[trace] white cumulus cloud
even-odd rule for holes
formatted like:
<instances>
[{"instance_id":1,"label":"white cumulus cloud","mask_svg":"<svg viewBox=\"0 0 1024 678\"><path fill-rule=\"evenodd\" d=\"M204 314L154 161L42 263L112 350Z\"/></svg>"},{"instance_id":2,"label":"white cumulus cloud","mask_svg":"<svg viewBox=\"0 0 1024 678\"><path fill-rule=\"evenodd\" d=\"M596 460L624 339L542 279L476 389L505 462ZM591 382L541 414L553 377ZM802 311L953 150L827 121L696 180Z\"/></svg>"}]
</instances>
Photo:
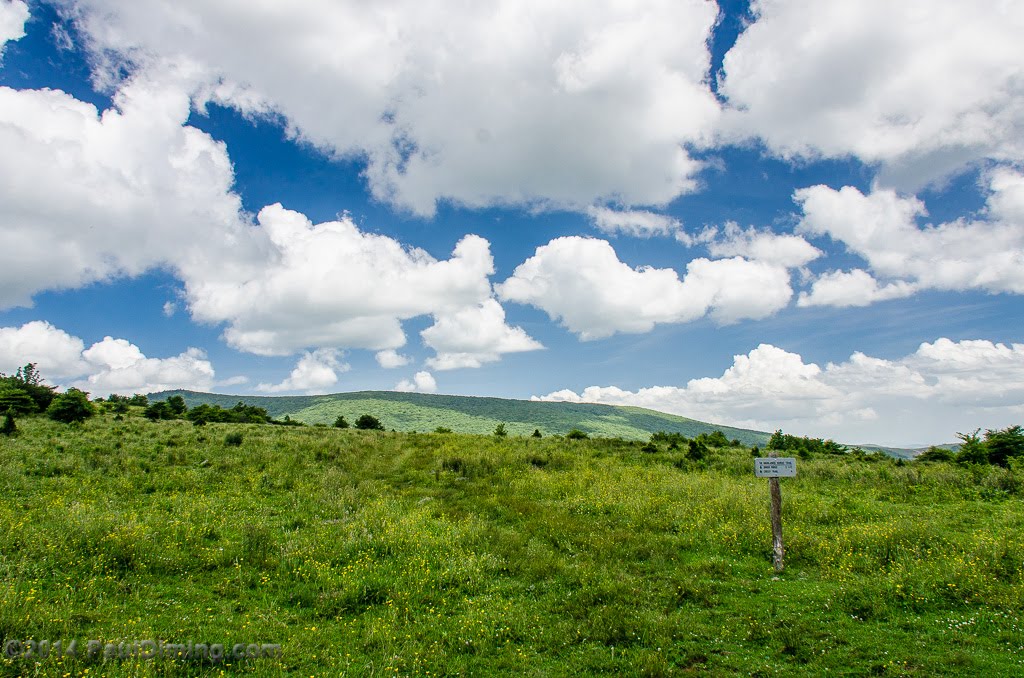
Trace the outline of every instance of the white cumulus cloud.
<instances>
[{"instance_id":1,"label":"white cumulus cloud","mask_svg":"<svg viewBox=\"0 0 1024 678\"><path fill-rule=\"evenodd\" d=\"M720 91L729 102L725 128L731 133L761 138L773 152L784 157L856 157L866 163L883 163L883 178L910 189L985 159L1018 162L1024 159L1024 49L1024 5L1016 2L966 3L959 0L861 0L855 3L817 2L806 0L757 0L751 8L756 18L725 57Z\"/></svg>"},{"instance_id":2,"label":"white cumulus cloud","mask_svg":"<svg viewBox=\"0 0 1024 678\"><path fill-rule=\"evenodd\" d=\"M174 389L209 390L214 378L214 369L201 349L191 348L179 355L167 358L147 358L137 346L126 340L108 336L86 349L82 340L44 321L32 321L21 326L0 328L0 372L10 373L29 362L35 363L44 379L57 385L72 386L88 391L94 396L106 396L112 393L124 394L143 393Z\"/></svg>"},{"instance_id":3,"label":"white cumulus cloud","mask_svg":"<svg viewBox=\"0 0 1024 678\"><path fill-rule=\"evenodd\" d=\"M412 380L402 380L396 385L394 390L401 392L415 392L434 393L437 389L436 381L430 372L424 371L420 371L415 374Z\"/></svg>"},{"instance_id":4,"label":"white cumulus cloud","mask_svg":"<svg viewBox=\"0 0 1024 678\"><path fill-rule=\"evenodd\" d=\"M187 273L212 268L229 250L232 260L246 257L251 244L245 236L239 198L230 191L234 175L224 146L197 129L183 125L189 114L189 99L181 89L140 79L127 82L114 98L115 108L102 112L58 90L16 90L0 86L0 177L0 223L0 307L30 304L32 295L42 290L71 288L124 275L135 275L160 265ZM169 71L167 78L181 74Z\"/></svg>"},{"instance_id":5,"label":"white cumulus cloud","mask_svg":"<svg viewBox=\"0 0 1024 678\"><path fill-rule=\"evenodd\" d=\"M511 327L506 324L504 310L498 302L492 299L488 299L475 307L465 308L450 314L438 315L433 325L421 332L424 343L436 351L438 355L427 360L427 364L437 370L444 370L469 367L477 368L485 363L499 360L503 354L532 351L544 348L541 344L527 335L520 327Z\"/></svg>"},{"instance_id":6,"label":"white cumulus cloud","mask_svg":"<svg viewBox=\"0 0 1024 678\"><path fill-rule=\"evenodd\" d=\"M622 262L608 241L573 236L558 238L537 249L535 254L517 267L512 276L496 288L501 299L537 306L585 340L607 337L618 332L639 333L650 331L656 323L677 323L695 320L709 314L720 323L768 317L787 305L792 294L787 271L782 267L738 257L718 260L696 259L687 264L687 272L682 281L674 270L643 267L635 269Z\"/></svg>"},{"instance_id":7,"label":"white cumulus cloud","mask_svg":"<svg viewBox=\"0 0 1024 678\"><path fill-rule=\"evenodd\" d=\"M28 7L22 0L0 0L0 57L2 57L5 43L18 40L25 35L24 26L30 15Z\"/></svg>"},{"instance_id":8,"label":"white cumulus cloud","mask_svg":"<svg viewBox=\"0 0 1024 678\"><path fill-rule=\"evenodd\" d=\"M292 391L303 391L309 394L318 394L325 393L339 381L339 374L349 371L350 366L342 362L339 351L332 349L317 349L319 350L304 353L288 377L278 384L259 383L256 387L257 391L273 393Z\"/></svg>"},{"instance_id":9,"label":"white cumulus cloud","mask_svg":"<svg viewBox=\"0 0 1024 678\"><path fill-rule=\"evenodd\" d=\"M705 0L647 0L640 4L598 0L510 0L471 4L442 0L385 0L380 2L240 3L230 0L63 0L75 13L101 72L115 75L119 66L142 68L161 62L193 64L203 72L207 98L249 113L279 113L293 134L332 154L365 158L371 192L378 198L429 216L440 199L475 207L516 202L581 208L607 200L627 205L662 205L695 187L694 174L702 167L684 148L709 138L721 110L706 82L711 61L707 46L718 8Z\"/></svg>"},{"instance_id":10,"label":"white cumulus cloud","mask_svg":"<svg viewBox=\"0 0 1024 678\"><path fill-rule=\"evenodd\" d=\"M1024 293L1024 175L1002 168L989 177L990 192L987 209L980 219L965 219L921 227L917 222L927 214L924 204L915 197L904 197L889 189L876 189L866 195L850 185L838 190L822 185L799 189L793 196L804 212L798 229L805 234L831 237L865 260L876 276L900 281L876 290L863 274L830 274L822 279L820 295L815 289L807 300L848 299L851 288L860 288L859 299L904 296L910 289L908 283L919 289L961 290L978 289L990 292Z\"/></svg>"},{"instance_id":11,"label":"white cumulus cloud","mask_svg":"<svg viewBox=\"0 0 1024 678\"><path fill-rule=\"evenodd\" d=\"M747 259L761 261L789 268L797 268L805 265L821 256L822 252L798 235L788 234L779 234L766 230L759 230L752 227L744 229L734 222L727 222L721 231L714 227L705 229L695 241L707 243L709 253L715 257L741 256Z\"/></svg>"},{"instance_id":12,"label":"white cumulus cloud","mask_svg":"<svg viewBox=\"0 0 1024 678\"><path fill-rule=\"evenodd\" d=\"M400 321L419 315L449 313L479 303L492 295L488 277L494 270L488 242L477 236L465 236L456 246L449 260L436 260L425 251L406 247L392 238L362 232L348 216L316 225L303 215L276 204L261 209L257 219L265 257L259 263L207 269L186 277L186 291L193 318L210 322L227 322L225 337L234 348L263 355L286 355L311 346L326 348L361 348L379 351L398 348L407 341Z\"/></svg>"},{"instance_id":13,"label":"white cumulus cloud","mask_svg":"<svg viewBox=\"0 0 1024 678\"><path fill-rule=\"evenodd\" d=\"M407 356L403 355L392 349L387 349L376 353L375 358L379 365L385 369L392 369L404 366L410 363L411 359Z\"/></svg>"},{"instance_id":14,"label":"white cumulus cloud","mask_svg":"<svg viewBox=\"0 0 1024 678\"><path fill-rule=\"evenodd\" d=\"M804 307L817 306L856 307L867 306L876 302L910 296L916 292L916 286L903 281L896 281L883 286L867 272L860 269L848 271L832 271L824 274L814 281L810 292L801 292L797 302L798 306Z\"/></svg>"},{"instance_id":15,"label":"white cumulus cloud","mask_svg":"<svg viewBox=\"0 0 1024 678\"><path fill-rule=\"evenodd\" d=\"M1000 428L1017 423L1024 406L1024 344L1009 345L982 340L954 341L943 337L932 343L922 343L914 353L895 360L878 359L856 351L845 362L820 365L805 362L802 356L765 343L745 354L735 356L733 364L718 377L693 378L684 386L656 386L629 391L612 386L590 386L579 393L566 389L534 399L640 406L716 423L769 431L780 428L792 434L828 437L847 443L873 443L908 446L955 441L955 432L986 428Z\"/></svg>"},{"instance_id":16,"label":"white cumulus cloud","mask_svg":"<svg viewBox=\"0 0 1024 678\"><path fill-rule=\"evenodd\" d=\"M0 372L10 375L28 363L36 363L39 371L44 378L50 381L64 377L81 375L88 369L82 357L84 344L80 338L75 337L45 321L31 321L19 327L0 327Z\"/></svg>"},{"instance_id":17,"label":"white cumulus cloud","mask_svg":"<svg viewBox=\"0 0 1024 678\"><path fill-rule=\"evenodd\" d=\"M610 208L597 206L588 206L586 212L597 229L609 235L625 234L637 237L668 236L680 232L682 225L677 219L664 215L645 210L615 210Z\"/></svg>"}]
</instances>

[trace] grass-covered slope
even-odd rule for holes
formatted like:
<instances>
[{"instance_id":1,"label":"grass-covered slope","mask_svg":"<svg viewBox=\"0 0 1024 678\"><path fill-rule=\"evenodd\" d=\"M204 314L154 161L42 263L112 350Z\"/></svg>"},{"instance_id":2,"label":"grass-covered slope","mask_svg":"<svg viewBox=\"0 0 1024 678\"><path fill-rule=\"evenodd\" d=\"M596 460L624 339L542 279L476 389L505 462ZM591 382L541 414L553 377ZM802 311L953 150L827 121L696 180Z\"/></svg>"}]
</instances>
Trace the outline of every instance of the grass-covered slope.
<instances>
[{"instance_id":1,"label":"grass-covered slope","mask_svg":"<svg viewBox=\"0 0 1024 678\"><path fill-rule=\"evenodd\" d=\"M641 442L368 432L312 427L145 421L137 408L119 422L109 412L73 427L38 417L19 419L17 436L0 438L0 634L9 657L0 658L0 675L93 676L394 676L747 675L1016 676L1024 671L1024 513L1021 478L1013 470L835 457L799 461L797 477L782 480L787 567L778 577L771 568L767 482L753 477L750 449L719 448L699 462L663 447L650 453ZM76 640L118 644L151 639L161 643L281 644L281 657L219 663L124 657L100 663L62 657L23 656L30 640Z\"/></svg>"},{"instance_id":2,"label":"grass-covered slope","mask_svg":"<svg viewBox=\"0 0 1024 678\"><path fill-rule=\"evenodd\" d=\"M711 424L642 408L589 404L542 402L492 398L392 392L360 392L313 396L264 397L219 395L186 391L168 391L151 395L150 400L162 400L173 395L183 396L189 408L205 403L231 407L239 401L265 408L272 416L279 419L285 416L310 424L322 423L331 424L342 414L350 423L364 413L379 418L386 428L398 431L431 431L439 427L446 427L458 432L483 434L492 432L499 423L504 423L511 435L528 435L538 428L543 435L564 434L575 428L593 435L646 441L655 431L678 432L690 437L720 429L730 440L736 439L745 445L764 445L768 439L767 433Z\"/></svg>"}]
</instances>

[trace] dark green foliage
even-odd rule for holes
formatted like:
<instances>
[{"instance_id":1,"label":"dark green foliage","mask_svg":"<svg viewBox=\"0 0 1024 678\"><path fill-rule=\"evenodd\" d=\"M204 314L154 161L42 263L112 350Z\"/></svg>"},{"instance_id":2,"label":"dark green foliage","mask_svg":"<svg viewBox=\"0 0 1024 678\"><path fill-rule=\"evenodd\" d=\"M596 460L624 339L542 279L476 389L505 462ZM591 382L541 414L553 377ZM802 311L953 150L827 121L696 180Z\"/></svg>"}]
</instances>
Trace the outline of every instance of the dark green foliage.
<instances>
[{"instance_id":1,"label":"dark green foliage","mask_svg":"<svg viewBox=\"0 0 1024 678\"><path fill-rule=\"evenodd\" d=\"M652 434L651 433L650 442L656 444L666 444L670 447L675 444L677 450L679 446L687 444L688 440L683 434L676 432L671 432L659 431Z\"/></svg>"},{"instance_id":2,"label":"dark green foliage","mask_svg":"<svg viewBox=\"0 0 1024 678\"><path fill-rule=\"evenodd\" d=\"M166 402L158 401L147 406L144 412L144 416L151 421L166 420L174 419L175 415Z\"/></svg>"},{"instance_id":3,"label":"dark green foliage","mask_svg":"<svg viewBox=\"0 0 1024 678\"><path fill-rule=\"evenodd\" d=\"M128 404L132 406L139 406L144 407L148 405L148 399L146 395L139 394L135 394L128 400Z\"/></svg>"},{"instance_id":4,"label":"dark green foliage","mask_svg":"<svg viewBox=\"0 0 1024 678\"><path fill-rule=\"evenodd\" d=\"M228 433L225 437L224 442L225 446L240 446L243 441L243 437L241 433L237 432Z\"/></svg>"},{"instance_id":5,"label":"dark green foliage","mask_svg":"<svg viewBox=\"0 0 1024 678\"><path fill-rule=\"evenodd\" d=\"M343 415L339 415L335 420L333 426L340 429L345 429L349 428L349 424Z\"/></svg>"},{"instance_id":6,"label":"dark green foliage","mask_svg":"<svg viewBox=\"0 0 1024 678\"><path fill-rule=\"evenodd\" d=\"M507 432L506 427L504 423L499 423L492 434L498 437L503 437L507 436Z\"/></svg>"},{"instance_id":7,"label":"dark green foliage","mask_svg":"<svg viewBox=\"0 0 1024 678\"><path fill-rule=\"evenodd\" d=\"M382 423L374 416L367 414L363 414L355 421L355 428L362 430L378 430L383 431L385 429Z\"/></svg>"},{"instance_id":8,"label":"dark green foliage","mask_svg":"<svg viewBox=\"0 0 1024 678\"><path fill-rule=\"evenodd\" d=\"M1014 425L1002 430L987 430L985 434L985 440L984 444L988 454L988 463L1006 467L1009 459L1024 456L1024 429L1019 425Z\"/></svg>"},{"instance_id":9,"label":"dark green foliage","mask_svg":"<svg viewBox=\"0 0 1024 678\"><path fill-rule=\"evenodd\" d=\"M848 452L846 447L829 439L802 437L785 434L780 430L776 430L769 440L765 449L791 453L805 459L817 454L842 455Z\"/></svg>"},{"instance_id":10,"label":"dark green foliage","mask_svg":"<svg viewBox=\"0 0 1024 678\"><path fill-rule=\"evenodd\" d=\"M0 427L0 434L8 436L14 435L17 431L17 427L15 421L15 413L13 409L9 408L6 412L3 423Z\"/></svg>"},{"instance_id":11,"label":"dark green foliage","mask_svg":"<svg viewBox=\"0 0 1024 678\"><path fill-rule=\"evenodd\" d=\"M915 461L934 461L941 462L952 461L955 455L951 450L935 446L931 446L926 451L915 458Z\"/></svg>"},{"instance_id":12,"label":"dark green foliage","mask_svg":"<svg viewBox=\"0 0 1024 678\"><path fill-rule=\"evenodd\" d=\"M28 393L21 388L8 386L0 387L0 411L12 411L17 415L29 414L37 411L37 407L36 403Z\"/></svg>"},{"instance_id":13,"label":"dark green foliage","mask_svg":"<svg viewBox=\"0 0 1024 678\"><path fill-rule=\"evenodd\" d=\"M709 450L704 441L699 439L698 435L698 439L690 440L688 444L688 448L686 454L686 458L695 461L701 461L708 457Z\"/></svg>"},{"instance_id":14,"label":"dark green foliage","mask_svg":"<svg viewBox=\"0 0 1024 678\"><path fill-rule=\"evenodd\" d=\"M217 405L200 404L187 411L185 418L194 424L201 425L205 423L269 423L271 420L265 409L255 406L247 405L239 401L232 409L225 409Z\"/></svg>"},{"instance_id":15,"label":"dark green foliage","mask_svg":"<svg viewBox=\"0 0 1024 678\"><path fill-rule=\"evenodd\" d=\"M641 447L641 451L645 453L656 453L660 451L658 446L650 442L648 442Z\"/></svg>"},{"instance_id":16,"label":"dark green foliage","mask_svg":"<svg viewBox=\"0 0 1024 678\"><path fill-rule=\"evenodd\" d=\"M168 397L166 401L168 407L175 417L178 417L182 415L187 411L187 407L183 397L178 395Z\"/></svg>"},{"instance_id":17,"label":"dark green foliage","mask_svg":"<svg viewBox=\"0 0 1024 678\"><path fill-rule=\"evenodd\" d=\"M988 463L988 453L979 433L981 429L976 429L973 433L967 434L958 432L956 435L961 440L961 444L955 458L956 462L962 464L984 464Z\"/></svg>"},{"instance_id":18,"label":"dark green foliage","mask_svg":"<svg viewBox=\"0 0 1024 678\"><path fill-rule=\"evenodd\" d=\"M291 419L290 415L285 415L284 420L275 420L271 419L268 423L275 425L284 426L306 426L303 422Z\"/></svg>"},{"instance_id":19,"label":"dark green foliage","mask_svg":"<svg viewBox=\"0 0 1024 678\"><path fill-rule=\"evenodd\" d=\"M542 436L540 430L535 428L535 429L531 437L536 438L541 438Z\"/></svg>"},{"instance_id":20,"label":"dark green foliage","mask_svg":"<svg viewBox=\"0 0 1024 678\"><path fill-rule=\"evenodd\" d=\"M566 438L570 440L584 440L589 438L589 435L585 432L579 429L573 428L566 434Z\"/></svg>"},{"instance_id":21,"label":"dark green foliage","mask_svg":"<svg viewBox=\"0 0 1024 678\"><path fill-rule=\"evenodd\" d=\"M95 414L95 409L88 399L88 393L72 388L54 398L46 412L51 419L65 423L71 423L83 421Z\"/></svg>"},{"instance_id":22,"label":"dark green foliage","mask_svg":"<svg viewBox=\"0 0 1024 678\"><path fill-rule=\"evenodd\" d=\"M452 429L442 426L440 426L435 428L433 432L439 434L448 434L453 433Z\"/></svg>"},{"instance_id":23,"label":"dark green foliage","mask_svg":"<svg viewBox=\"0 0 1024 678\"><path fill-rule=\"evenodd\" d=\"M110 410L117 414L124 414L128 412L130 408L127 399L121 399L123 400L110 401Z\"/></svg>"},{"instance_id":24,"label":"dark green foliage","mask_svg":"<svg viewBox=\"0 0 1024 678\"><path fill-rule=\"evenodd\" d=\"M18 368L14 376L6 376L0 372L0 391L11 389L25 393L35 404L34 411L45 412L55 397L55 387L47 386L42 383L42 379L34 363L28 363L24 367Z\"/></svg>"},{"instance_id":25,"label":"dark green foliage","mask_svg":"<svg viewBox=\"0 0 1024 678\"><path fill-rule=\"evenodd\" d=\"M730 446L730 442L723 432L719 430L716 430L710 433L703 433L697 436L697 440L709 447L715 447L720 448Z\"/></svg>"}]
</instances>

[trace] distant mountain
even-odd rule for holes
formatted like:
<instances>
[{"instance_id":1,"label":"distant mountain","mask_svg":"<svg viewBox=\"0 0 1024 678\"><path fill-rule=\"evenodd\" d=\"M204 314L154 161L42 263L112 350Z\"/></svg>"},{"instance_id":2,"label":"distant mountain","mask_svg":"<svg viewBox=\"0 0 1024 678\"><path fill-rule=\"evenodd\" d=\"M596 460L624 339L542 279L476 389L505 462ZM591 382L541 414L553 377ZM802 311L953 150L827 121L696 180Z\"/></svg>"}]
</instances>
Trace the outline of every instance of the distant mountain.
<instances>
[{"instance_id":1,"label":"distant mountain","mask_svg":"<svg viewBox=\"0 0 1024 678\"><path fill-rule=\"evenodd\" d=\"M654 432L660 431L680 433L688 437L720 430L730 439L735 439L748 446L765 446L769 437L768 433L713 424L642 408L579 403L528 401L496 398L379 391L371 391L312 396L269 396L227 395L176 390L149 394L151 401L163 400L174 395L181 395L189 408L205 403L229 408L239 402L264 408L275 419L286 417L309 424L331 424L342 414L351 423L362 414L375 415L388 430L428 432L442 426L461 433L489 434L502 422L511 435L531 435L536 428L544 435L563 434L575 428L596 436L646 440Z\"/></svg>"}]
</instances>

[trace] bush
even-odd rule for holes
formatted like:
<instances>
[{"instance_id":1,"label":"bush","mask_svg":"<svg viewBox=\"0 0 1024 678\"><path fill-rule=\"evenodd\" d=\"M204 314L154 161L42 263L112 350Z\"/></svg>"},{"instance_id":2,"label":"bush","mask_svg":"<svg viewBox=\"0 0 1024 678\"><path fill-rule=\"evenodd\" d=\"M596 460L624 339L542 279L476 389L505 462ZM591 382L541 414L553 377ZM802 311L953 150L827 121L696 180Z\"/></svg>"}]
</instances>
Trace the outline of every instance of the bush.
<instances>
[{"instance_id":1,"label":"bush","mask_svg":"<svg viewBox=\"0 0 1024 678\"><path fill-rule=\"evenodd\" d=\"M378 430L382 431L385 430L384 426L376 417L367 414L363 414L355 421L355 428L361 430Z\"/></svg>"},{"instance_id":2,"label":"bush","mask_svg":"<svg viewBox=\"0 0 1024 678\"><path fill-rule=\"evenodd\" d=\"M539 429L535 429L531 437L537 438L541 438L542 436L541 431L540 433Z\"/></svg>"},{"instance_id":3,"label":"bush","mask_svg":"<svg viewBox=\"0 0 1024 678\"><path fill-rule=\"evenodd\" d=\"M575 428L569 431L566 435L566 438L572 440L581 440L588 439L589 435L583 431Z\"/></svg>"},{"instance_id":4,"label":"bush","mask_svg":"<svg viewBox=\"0 0 1024 678\"><path fill-rule=\"evenodd\" d=\"M89 402L88 394L72 387L64 393L56 396L45 412L51 419L65 423L81 422L95 414L95 407Z\"/></svg>"},{"instance_id":5,"label":"bush","mask_svg":"<svg viewBox=\"0 0 1024 678\"><path fill-rule=\"evenodd\" d=\"M349 428L349 424L343 415L339 415L336 419L333 426L340 429L345 429Z\"/></svg>"},{"instance_id":6,"label":"bush","mask_svg":"<svg viewBox=\"0 0 1024 678\"><path fill-rule=\"evenodd\" d=\"M441 434L448 434L453 433L453 430L450 428L442 426L439 426L434 429L434 433Z\"/></svg>"},{"instance_id":7,"label":"bush","mask_svg":"<svg viewBox=\"0 0 1024 678\"><path fill-rule=\"evenodd\" d=\"M688 449L686 455L687 458L694 461L700 461L706 458L709 452L707 445L699 438L688 442Z\"/></svg>"},{"instance_id":8,"label":"bush","mask_svg":"<svg viewBox=\"0 0 1024 678\"><path fill-rule=\"evenodd\" d=\"M8 436L14 435L17 431L14 416L14 409L8 409L5 416L2 426L0 426L0 434Z\"/></svg>"},{"instance_id":9,"label":"bush","mask_svg":"<svg viewBox=\"0 0 1024 678\"><path fill-rule=\"evenodd\" d=\"M225 446L240 446L243 441L243 437L241 433L237 432L228 433L225 437L224 442Z\"/></svg>"},{"instance_id":10,"label":"bush","mask_svg":"<svg viewBox=\"0 0 1024 678\"><path fill-rule=\"evenodd\" d=\"M159 401L148 405L144 411L144 416L151 421L166 420L170 420L176 418L173 412L166 402Z\"/></svg>"},{"instance_id":11,"label":"bush","mask_svg":"<svg viewBox=\"0 0 1024 678\"><path fill-rule=\"evenodd\" d=\"M492 434L498 437L503 437L507 436L507 431L504 423L499 423Z\"/></svg>"}]
</instances>

